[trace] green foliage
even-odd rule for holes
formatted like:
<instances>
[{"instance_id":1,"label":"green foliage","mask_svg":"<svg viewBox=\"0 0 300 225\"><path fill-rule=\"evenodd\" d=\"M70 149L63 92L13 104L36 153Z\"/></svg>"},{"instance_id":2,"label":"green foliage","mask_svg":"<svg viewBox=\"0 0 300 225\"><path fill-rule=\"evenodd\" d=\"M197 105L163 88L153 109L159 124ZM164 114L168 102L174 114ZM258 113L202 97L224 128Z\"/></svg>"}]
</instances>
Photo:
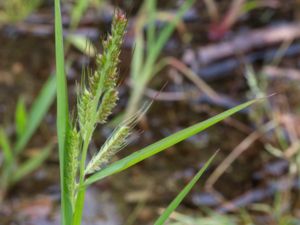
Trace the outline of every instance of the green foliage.
<instances>
[{"instance_id":1,"label":"green foliage","mask_svg":"<svg viewBox=\"0 0 300 225\"><path fill-rule=\"evenodd\" d=\"M3 128L1 128L0 131L0 146L1 146L4 158L4 164L6 165L10 165L13 161L14 160L13 153L12 151L10 142Z\"/></svg>"},{"instance_id":2,"label":"green foliage","mask_svg":"<svg viewBox=\"0 0 300 225\"><path fill-rule=\"evenodd\" d=\"M289 142L286 138L285 132L283 127L278 120L278 116L276 115L276 111L272 105L272 104L268 98L264 103L258 106L254 107L251 112L250 117L257 127L259 128L263 127L266 121L272 121L273 124L275 124L275 129L272 130L274 137L279 143L279 148L275 147L270 144L266 145L266 149L272 154L279 156L283 156L283 151L289 147ZM250 90L249 94L251 98L261 98L267 96L268 86L268 82L264 73L260 73L258 77L254 70L251 66L247 66L246 71L246 76L248 85Z\"/></svg>"},{"instance_id":3,"label":"green foliage","mask_svg":"<svg viewBox=\"0 0 300 225\"><path fill-rule=\"evenodd\" d=\"M102 42L103 48L102 54L97 56L96 67L96 71L87 71L85 78L81 83L77 96L77 113L73 114L72 123L69 119L69 115L66 79L64 69L64 61L62 28L60 10L60 1L56 0L55 5L56 60L57 88L57 128L59 144L60 168L61 172L62 204L62 225L80 225L81 223L86 188L91 184L108 176L124 170L147 158L164 150L185 139L190 137L220 121L240 110L254 103L254 101L247 102L212 118L185 129L167 137L127 157L109 165L111 158L121 149L127 144L127 139L130 134L133 127L141 116L148 108L136 111L128 116L126 120L119 124L115 130L89 162L87 162L87 155L90 143L95 129L98 124L104 124L115 106L118 99L117 87L119 58L122 41L124 36L127 23L126 17L120 11L116 10L113 20L111 34ZM179 14L171 24L165 29L163 38L158 39L159 44L153 54L157 57L159 52L167 38L173 30L175 25L187 9L191 1L187 2L183 6ZM204 171L204 167L178 197L172 205L172 208L181 201L188 191Z\"/></svg>"},{"instance_id":4,"label":"green foliage","mask_svg":"<svg viewBox=\"0 0 300 225\"><path fill-rule=\"evenodd\" d=\"M126 119L127 118L134 114L140 106L143 94L145 89L155 74L156 63L159 56L163 48L168 40L172 34L176 26L183 16L187 11L193 4L196 0L188 0L183 3L172 20L168 23L157 33L155 26L155 22L157 19L156 4L156 0L146 0L143 8L140 14L140 18L137 22L135 38L136 38L135 49L131 66L131 77L132 89L128 105L125 115ZM146 44L145 44L143 35L144 31L144 25L147 25L146 36ZM147 49L146 53L143 52Z\"/></svg>"},{"instance_id":5,"label":"green foliage","mask_svg":"<svg viewBox=\"0 0 300 225\"><path fill-rule=\"evenodd\" d=\"M25 133L26 129L27 118L27 114L25 106L24 99L22 98L21 97L18 101L16 108L15 115L15 121L17 137L19 138Z\"/></svg>"},{"instance_id":6,"label":"green foliage","mask_svg":"<svg viewBox=\"0 0 300 225\"><path fill-rule=\"evenodd\" d=\"M71 29L75 29L79 24L82 17L83 17L87 10L90 5L94 5L93 6L98 8L101 7L102 3L104 3L107 1L99 0L75 0L74 3L74 5L71 12Z\"/></svg>"},{"instance_id":7,"label":"green foliage","mask_svg":"<svg viewBox=\"0 0 300 225\"><path fill-rule=\"evenodd\" d=\"M20 161L20 155L23 151L49 109L54 99L56 86L55 76L50 76L37 97L34 101L27 115L24 99L20 98L17 104L15 112L15 117L16 139L15 145L12 145L10 140L3 128L0 129L0 146L5 160L1 164L1 173L0 171L1 185L0 189L3 194L0 199L3 198L8 188L16 183L35 170L43 163L48 156L53 145L49 145L42 149L36 154L30 158L24 161Z\"/></svg>"},{"instance_id":8,"label":"green foliage","mask_svg":"<svg viewBox=\"0 0 300 225\"><path fill-rule=\"evenodd\" d=\"M220 114L209 119L184 129L167 137L144 148L110 165L103 169L86 179L85 186L89 185L106 177L122 171L150 157L162 151L167 149L176 144L204 130L225 119L235 113L249 106L256 101L250 101L228 110Z\"/></svg>"},{"instance_id":9,"label":"green foliage","mask_svg":"<svg viewBox=\"0 0 300 225\"><path fill-rule=\"evenodd\" d=\"M41 0L25 0L27 1L21 0L2 0L0 3L0 23L17 22L22 20L29 16L41 3Z\"/></svg>"},{"instance_id":10,"label":"green foliage","mask_svg":"<svg viewBox=\"0 0 300 225\"><path fill-rule=\"evenodd\" d=\"M186 186L177 196L170 204L162 214L157 220L154 224L155 225L162 225L167 221L171 214L171 213L175 211L185 197L200 178L206 170L211 163L215 156L215 154L214 154L201 169Z\"/></svg>"},{"instance_id":11,"label":"green foliage","mask_svg":"<svg viewBox=\"0 0 300 225\"><path fill-rule=\"evenodd\" d=\"M11 183L14 184L16 183L36 169L41 166L44 161L46 160L49 155L52 148L53 147L52 144L50 144L45 147L39 150L39 152L31 158L30 158L18 167L15 172L13 176L12 175Z\"/></svg>"},{"instance_id":12,"label":"green foliage","mask_svg":"<svg viewBox=\"0 0 300 225\"><path fill-rule=\"evenodd\" d=\"M14 148L15 148L16 153L20 154L38 127L42 120L45 116L55 98L56 83L55 76L51 75L46 82L43 87L36 99L34 101L28 114L26 121L26 125L24 131L21 136L18 137ZM19 114L19 111L18 113L15 114ZM18 123L17 120L16 123Z\"/></svg>"},{"instance_id":13,"label":"green foliage","mask_svg":"<svg viewBox=\"0 0 300 225\"><path fill-rule=\"evenodd\" d=\"M89 5L90 1L91 0L76 0L75 5L73 8L71 16L71 27L73 28L77 27L84 13L87 9Z\"/></svg>"},{"instance_id":14,"label":"green foliage","mask_svg":"<svg viewBox=\"0 0 300 225\"><path fill-rule=\"evenodd\" d=\"M125 16L121 12L117 11L114 17L111 34L103 43L103 54L97 56L97 69L93 73L89 72L87 76L89 86L87 87L83 83L82 91L78 95L78 118L81 137L82 148L79 150L81 154L80 156L79 183L81 187L84 183L85 174L88 174L98 170L111 159L116 152L125 144L130 131L130 121L119 126L116 130L90 162L87 167L85 165L89 143L90 143L94 129L98 123L105 123L107 118L112 112L118 98L116 86L117 78L117 66L119 62L119 58L122 41L127 23ZM73 220L74 224L81 224L82 207L75 208ZM72 196L72 200L79 202L83 199L79 197L84 195L84 190L80 191L76 200L76 195ZM84 203L76 203L80 205Z\"/></svg>"},{"instance_id":15,"label":"green foliage","mask_svg":"<svg viewBox=\"0 0 300 225\"><path fill-rule=\"evenodd\" d=\"M55 44L56 62L56 66L57 98L57 131L59 150L60 173L61 195L61 202L62 224L66 225L68 221L72 221L72 201L68 198L70 189L68 190L66 182L67 182L65 172L67 164L65 160L66 149L66 145L65 140L67 131L69 128L69 114L67 93L67 89L65 72L63 36L62 27L62 22L60 4L60 0L55 0Z\"/></svg>"}]
</instances>

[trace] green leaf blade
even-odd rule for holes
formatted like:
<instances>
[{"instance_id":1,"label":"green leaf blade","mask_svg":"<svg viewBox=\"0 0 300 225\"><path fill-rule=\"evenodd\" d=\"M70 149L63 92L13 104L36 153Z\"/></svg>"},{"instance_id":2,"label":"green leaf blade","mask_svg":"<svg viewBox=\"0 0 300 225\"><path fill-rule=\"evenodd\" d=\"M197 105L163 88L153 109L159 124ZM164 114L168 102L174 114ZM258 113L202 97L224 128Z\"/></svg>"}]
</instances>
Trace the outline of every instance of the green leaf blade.
<instances>
[{"instance_id":1,"label":"green leaf blade","mask_svg":"<svg viewBox=\"0 0 300 225\"><path fill-rule=\"evenodd\" d=\"M216 154L216 152L205 164L198 172L193 178L185 187L176 197L169 205L162 214L156 221L154 224L155 225L163 225L170 216L172 212L174 212L186 196L191 190L196 183L201 177L211 163L214 158L215 158Z\"/></svg>"},{"instance_id":2,"label":"green leaf blade","mask_svg":"<svg viewBox=\"0 0 300 225\"><path fill-rule=\"evenodd\" d=\"M26 130L27 120L27 114L24 99L20 97L17 103L15 114L15 119L16 129L17 137L19 138L24 134Z\"/></svg>"},{"instance_id":3,"label":"green leaf blade","mask_svg":"<svg viewBox=\"0 0 300 225\"><path fill-rule=\"evenodd\" d=\"M21 153L36 130L45 116L55 98L56 84L55 76L50 76L42 88L38 96L34 102L30 110L27 118L26 127L24 131L20 137L17 140L14 150L17 154Z\"/></svg>"},{"instance_id":4,"label":"green leaf blade","mask_svg":"<svg viewBox=\"0 0 300 225\"><path fill-rule=\"evenodd\" d=\"M67 186L65 182L65 169L66 165L65 158L66 134L69 128L69 112L67 90L67 86L65 72L64 50L63 39L62 20L61 15L60 0L55 0L55 44L56 66L56 72L57 94L57 128L59 151L60 173L61 195L61 207L62 221L62 225L70 225L72 222L72 206L71 201L67 198L69 197Z\"/></svg>"},{"instance_id":5,"label":"green leaf blade","mask_svg":"<svg viewBox=\"0 0 300 225\"><path fill-rule=\"evenodd\" d=\"M47 158L48 157L53 146L51 145L49 145L42 149L41 149L39 153L33 157L27 160L27 161L20 165L20 166L12 178L11 182L14 183L18 182L20 180L35 170L40 166L42 165L42 164Z\"/></svg>"},{"instance_id":6,"label":"green leaf blade","mask_svg":"<svg viewBox=\"0 0 300 225\"><path fill-rule=\"evenodd\" d=\"M169 38L172 34L176 27L176 26L180 20L181 20L184 15L191 7L194 4L195 0L186 0L188 1L184 1L184 2L178 10L178 11L174 17L171 22L166 25L159 34L152 51L150 52L149 56L149 60L150 64L154 63L156 59L160 53L163 47Z\"/></svg>"},{"instance_id":7,"label":"green leaf blade","mask_svg":"<svg viewBox=\"0 0 300 225\"><path fill-rule=\"evenodd\" d=\"M86 186L113 174L120 172L162 151L190 137L221 121L235 113L249 106L258 100L252 100L237 106L202 122L196 124L180 131L165 138L146 147L110 165L102 170L98 172L86 179L85 184Z\"/></svg>"},{"instance_id":8,"label":"green leaf blade","mask_svg":"<svg viewBox=\"0 0 300 225\"><path fill-rule=\"evenodd\" d=\"M12 151L9 139L7 136L7 135L3 129L4 128L0 128L0 146L2 150L4 158L4 161L6 165L10 165L14 160L14 156Z\"/></svg>"}]
</instances>

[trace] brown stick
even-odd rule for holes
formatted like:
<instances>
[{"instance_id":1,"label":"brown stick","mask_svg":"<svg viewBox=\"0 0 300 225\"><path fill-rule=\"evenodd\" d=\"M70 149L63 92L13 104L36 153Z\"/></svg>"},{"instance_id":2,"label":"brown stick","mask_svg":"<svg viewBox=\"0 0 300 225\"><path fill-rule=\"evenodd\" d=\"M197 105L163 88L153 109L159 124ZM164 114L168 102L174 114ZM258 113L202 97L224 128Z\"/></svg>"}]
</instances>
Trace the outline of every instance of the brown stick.
<instances>
[{"instance_id":1,"label":"brown stick","mask_svg":"<svg viewBox=\"0 0 300 225\"><path fill-rule=\"evenodd\" d=\"M287 24L274 27L269 27L256 30L248 32L244 34L240 35L229 41L224 42L201 47L195 50L189 50L185 53L183 57L184 61L189 64L190 63L184 59L190 59L191 53L196 57L197 63L200 63L202 65L208 64L213 62L224 58L246 53L251 50L274 45L284 42L300 38L300 23L296 23L292 24Z\"/></svg>"},{"instance_id":2,"label":"brown stick","mask_svg":"<svg viewBox=\"0 0 300 225\"><path fill-rule=\"evenodd\" d=\"M262 133L266 132L274 128L274 124L270 123L268 123L263 127L262 132L260 131L255 131L248 136L237 146L233 149L233 150L222 162L214 171L211 175L207 180L205 185L208 190L212 188L215 183L219 178L228 168L240 155L244 152L257 140L262 136Z\"/></svg>"}]
</instances>

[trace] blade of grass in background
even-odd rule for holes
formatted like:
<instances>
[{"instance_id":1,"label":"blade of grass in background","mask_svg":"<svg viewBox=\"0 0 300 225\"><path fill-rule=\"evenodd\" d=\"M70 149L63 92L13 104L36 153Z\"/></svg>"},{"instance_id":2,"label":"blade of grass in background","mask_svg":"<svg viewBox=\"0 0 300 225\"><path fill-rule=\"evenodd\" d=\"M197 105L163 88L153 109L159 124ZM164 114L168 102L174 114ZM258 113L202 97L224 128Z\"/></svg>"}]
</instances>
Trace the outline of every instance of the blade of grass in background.
<instances>
[{"instance_id":1,"label":"blade of grass in background","mask_svg":"<svg viewBox=\"0 0 300 225\"><path fill-rule=\"evenodd\" d=\"M4 159L5 165L10 164L14 161L14 157L12 151L10 143L8 138L7 135L3 129L4 128L0 128L0 146L3 152Z\"/></svg>"},{"instance_id":2,"label":"blade of grass in background","mask_svg":"<svg viewBox=\"0 0 300 225\"><path fill-rule=\"evenodd\" d=\"M64 153L66 142L65 136L68 129L69 123L69 113L67 92L67 88L65 72L63 38L62 24L60 4L60 0L55 0L55 41L56 63L56 71L57 93L57 129L59 150L60 172L61 194L61 220L63 225L71 224L72 218L72 206L70 201L68 201L68 190L66 186L64 176L65 176L64 172L66 164L64 161Z\"/></svg>"},{"instance_id":3,"label":"blade of grass in background","mask_svg":"<svg viewBox=\"0 0 300 225\"><path fill-rule=\"evenodd\" d=\"M167 24L159 34L159 35L156 41L155 42L154 48L151 51L149 55L149 63L153 63L156 60L162 49L168 40L175 29L176 26L181 19L184 15L191 7L194 4L195 0L186 0L181 6L175 16L169 24Z\"/></svg>"},{"instance_id":4,"label":"blade of grass in background","mask_svg":"<svg viewBox=\"0 0 300 225\"><path fill-rule=\"evenodd\" d=\"M174 31L176 26L183 16L193 4L196 0L188 0L183 3L174 17L171 22L167 23L164 27L160 32L155 32L156 10L156 0L147 0L145 7L147 15L146 20L142 14L140 21L138 21L138 26L136 30L136 44L131 67L132 67L131 73L131 77L132 89L127 108L126 107L125 117L130 118L138 109L143 96L143 92L154 75L154 71L156 62L164 46ZM145 24L148 25L147 31L146 46L141 42L141 38L143 37L144 29L143 29ZM139 56L144 53L145 47L147 47L147 51L145 56L141 58ZM138 62L134 61L137 60Z\"/></svg>"},{"instance_id":5,"label":"blade of grass in background","mask_svg":"<svg viewBox=\"0 0 300 225\"><path fill-rule=\"evenodd\" d=\"M91 0L76 0L75 5L72 11L71 18L71 28L73 29L77 27L84 13L87 9L89 5L90 1Z\"/></svg>"},{"instance_id":6,"label":"blade of grass in background","mask_svg":"<svg viewBox=\"0 0 300 225\"><path fill-rule=\"evenodd\" d=\"M14 174L11 181L12 183L16 183L17 182L30 173L40 166L45 160L48 157L53 146L52 145L49 145L40 150L36 155L30 158L20 166L16 172Z\"/></svg>"},{"instance_id":7,"label":"blade of grass in background","mask_svg":"<svg viewBox=\"0 0 300 225\"><path fill-rule=\"evenodd\" d=\"M176 197L165 210L162 214L156 221L154 224L155 225L163 225L170 216L172 212L174 212L179 205L186 196L190 191L192 188L201 177L211 163L215 156L216 156L216 152L205 164L193 178L185 187Z\"/></svg>"},{"instance_id":8,"label":"blade of grass in background","mask_svg":"<svg viewBox=\"0 0 300 225\"><path fill-rule=\"evenodd\" d=\"M55 76L51 75L43 87L41 91L36 99L33 104L28 115L25 129L21 136L18 138L16 144L14 148L15 153L17 154L21 153L24 148L36 130L49 109L55 97L56 85L56 83Z\"/></svg>"},{"instance_id":9,"label":"blade of grass in background","mask_svg":"<svg viewBox=\"0 0 300 225\"><path fill-rule=\"evenodd\" d=\"M53 101L55 97L56 83L55 76L50 76L46 83L44 85L38 96L33 103L28 116L26 112L24 100L21 97L18 102L15 113L15 120L16 132L17 136L16 141L14 145L10 144L10 140L4 130L0 129L0 146L3 150L4 159L4 163L1 169L0 174L0 178L1 182L0 189L1 194L0 197L0 202L2 201L9 188L25 176L34 170L40 165L41 165L48 155L44 154L44 152L40 152L36 155L31 158L20 167L18 162L23 160L19 159L20 155L24 150L29 141L38 127L42 120L45 116Z\"/></svg>"},{"instance_id":10,"label":"blade of grass in background","mask_svg":"<svg viewBox=\"0 0 300 225\"><path fill-rule=\"evenodd\" d=\"M1 0L0 3L0 25L8 23L14 23L23 20L29 16L29 15L41 5L42 1L43 0L32 0L28 1L20 0Z\"/></svg>"},{"instance_id":11,"label":"blade of grass in background","mask_svg":"<svg viewBox=\"0 0 300 225\"><path fill-rule=\"evenodd\" d=\"M149 23L147 29L147 45L148 49L151 49L151 47L154 43L155 34L156 32L155 33L156 26L155 28L156 14L156 0L149 0L147 1L146 2L147 5L146 5L149 15Z\"/></svg>"},{"instance_id":12,"label":"blade of grass in background","mask_svg":"<svg viewBox=\"0 0 300 225\"><path fill-rule=\"evenodd\" d=\"M18 100L15 113L15 123L16 131L18 139L25 133L26 129L27 119L27 114L24 100L22 97Z\"/></svg>"},{"instance_id":13,"label":"blade of grass in background","mask_svg":"<svg viewBox=\"0 0 300 225\"><path fill-rule=\"evenodd\" d=\"M85 184L86 186L91 184L113 174L120 172L138 163L143 160L152 156L180 142L196 134L217 123L221 121L235 113L249 106L258 100L252 100L237 106L202 122L196 124L182 130L148 146L114 163L103 169L86 179Z\"/></svg>"}]
</instances>

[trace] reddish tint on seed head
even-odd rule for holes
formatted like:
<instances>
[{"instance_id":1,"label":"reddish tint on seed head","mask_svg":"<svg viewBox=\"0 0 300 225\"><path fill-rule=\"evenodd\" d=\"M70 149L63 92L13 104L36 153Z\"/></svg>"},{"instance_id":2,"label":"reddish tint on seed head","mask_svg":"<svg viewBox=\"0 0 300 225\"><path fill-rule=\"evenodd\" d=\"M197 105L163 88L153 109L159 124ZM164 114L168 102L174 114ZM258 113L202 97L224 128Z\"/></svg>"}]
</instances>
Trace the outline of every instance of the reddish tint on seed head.
<instances>
[{"instance_id":1,"label":"reddish tint on seed head","mask_svg":"<svg viewBox=\"0 0 300 225\"><path fill-rule=\"evenodd\" d=\"M116 19L120 21L126 21L126 17L124 13L120 10L117 10L116 13Z\"/></svg>"}]
</instances>

